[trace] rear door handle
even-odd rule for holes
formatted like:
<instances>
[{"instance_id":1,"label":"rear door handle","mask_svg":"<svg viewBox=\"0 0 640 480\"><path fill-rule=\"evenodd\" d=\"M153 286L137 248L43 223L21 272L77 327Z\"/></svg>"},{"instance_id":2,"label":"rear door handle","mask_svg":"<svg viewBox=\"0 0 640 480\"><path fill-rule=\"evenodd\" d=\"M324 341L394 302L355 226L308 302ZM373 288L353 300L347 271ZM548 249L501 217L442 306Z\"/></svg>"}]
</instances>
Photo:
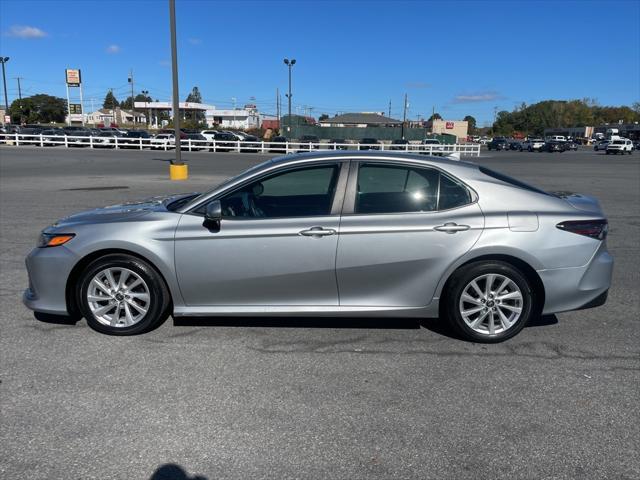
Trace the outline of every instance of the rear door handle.
<instances>
[{"instance_id":1,"label":"rear door handle","mask_svg":"<svg viewBox=\"0 0 640 480\"><path fill-rule=\"evenodd\" d=\"M439 226L434 227L434 231L435 230L451 234L461 231L465 231L470 229L470 225L459 225L453 222L449 222Z\"/></svg>"},{"instance_id":2,"label":"rear door handle","mask_svg":"<svg viewBox=\"0 0 640 480\"><path fill-rule=\"evenodd\" d=\"M300 231L298 235L307 236L318 237L334 235L337 231L333 229L326 229L322 227L316 226L305 230Z\"/></svg>"}]
</instances>

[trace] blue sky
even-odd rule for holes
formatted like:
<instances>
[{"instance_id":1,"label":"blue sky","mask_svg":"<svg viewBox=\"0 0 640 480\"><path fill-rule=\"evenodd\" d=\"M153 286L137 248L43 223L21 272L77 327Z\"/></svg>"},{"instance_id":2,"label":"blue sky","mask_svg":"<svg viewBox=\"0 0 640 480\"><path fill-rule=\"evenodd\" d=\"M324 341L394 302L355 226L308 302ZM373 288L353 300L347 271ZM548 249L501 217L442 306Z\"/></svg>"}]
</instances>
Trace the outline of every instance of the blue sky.
<instances>
[{"instance_id":1,"label":"blue sky","mask_svg":"<svg viewBox=\"0 0 640 480\"><path fill-rule=\"evenodd\" d=\"M262 111L275 113L275 93L278 86L286 109L287 70L282 58L297 58L293 74L293 108L313 107L312 115L350 111L387 111L390 100L392 117L401 117L404 93L409 95L409 118L428 117L434 108L446 118L459 119L470 113L482 124L492 120L494 108L509 110L522 102L531 103L546 99L596 98L602 105L628 105L640 99L640 1L576 1L486 2L482 1L286 2L231 2L176 0L181 101L196 84L207 102L222 108L231 106L234 96L239 106L254 99ZM86 109L100 106L109 87L120 100L129 94L128 71L133 68L136 91L149 90L154 98L170 100L171 90L168 0L129 1L51 1L1 0L0 5L0 55L11 57L6 67L10 103L17 95L16 75L22 77L23 95L47 93L65 97L64 68L81 68Z\"/></svg>"}]
</instances>

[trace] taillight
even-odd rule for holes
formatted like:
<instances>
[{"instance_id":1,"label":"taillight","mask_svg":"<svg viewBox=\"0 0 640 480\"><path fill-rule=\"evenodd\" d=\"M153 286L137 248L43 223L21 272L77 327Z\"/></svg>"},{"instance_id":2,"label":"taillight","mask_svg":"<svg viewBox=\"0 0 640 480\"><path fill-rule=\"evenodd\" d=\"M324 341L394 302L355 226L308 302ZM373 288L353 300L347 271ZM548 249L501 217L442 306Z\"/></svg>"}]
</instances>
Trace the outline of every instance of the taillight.
<instances>
[{"instance_id":1,"label":"taillight","mask_svg":"<svg viewBox=\"0 0 640 480\"><path fill-rule=\"evenodd\" d=\"M562 230L600 240L604 240L606 238L608 231L608 222L604 219L596 219L592 220L587 220L565 221L556 225L556 227Z\"/></svg>"}]
</instances>

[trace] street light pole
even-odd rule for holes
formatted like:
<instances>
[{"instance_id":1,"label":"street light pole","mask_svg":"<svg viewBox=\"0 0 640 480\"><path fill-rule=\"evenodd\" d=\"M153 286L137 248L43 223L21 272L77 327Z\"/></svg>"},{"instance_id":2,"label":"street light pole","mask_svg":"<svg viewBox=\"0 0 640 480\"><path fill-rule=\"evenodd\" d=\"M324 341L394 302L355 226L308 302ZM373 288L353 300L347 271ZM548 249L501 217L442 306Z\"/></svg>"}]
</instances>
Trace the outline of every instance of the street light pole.
<instances>
[{"instance_id":1,"label":"street light pole","mask_svg":"<svg viewBox=\"0 0 640 480\"><path fill-rule=\"evenodd\" d=\"M175 162L172 158L171 163L172 166L180 166L184 165L181 158L181 148L179 108L178 72L177 53L176 29L175 0L169 0L170 18L171 42L172 64L173 103L173 109L174 113L173 118L174 123L175 153Z\"/></svg>"},{"instance_id":2,"label":"street light pole","mask_svg":"<svg viewBox=\"0 0 640 480\"><path fill-rule=\"evenodd\" d=\"M286 95L288 99L288 130L290 133L291 127L291 120L292 96L291 88L292 82L292 68L296 61L295 59L288 60L290 59L284 58L284 62L288 67L288 94Z\"/></svg>"},{"instance_id":3,"label":"street light pole","mask_svg":"<svg viewBox=\"0 0 640 480\"><path fill-rule=\"evenodd\" d=\"M147 107L149 116L148 115L147 123L148 127L146 128L150 128L151 122L151 110L148 105L148 97L149 91L147 90L142 90L141 93L145 98L145 107Z\"/></svg>"},{"instance_id":4,"label":"street light pole","mask_svg":"<svg viewBox=\"0 0 640 480\"><path fill-rule=\"evenodd\" d=\"M0 57L0 62L2 65L2 71L4 90L4 96L6 112L8 112L9 109L7 91L6 80L5 65L9 60L11 58L7 57ZM4 124L4 120L3 118L3 122Z\"/></svg>"}]
</instances>

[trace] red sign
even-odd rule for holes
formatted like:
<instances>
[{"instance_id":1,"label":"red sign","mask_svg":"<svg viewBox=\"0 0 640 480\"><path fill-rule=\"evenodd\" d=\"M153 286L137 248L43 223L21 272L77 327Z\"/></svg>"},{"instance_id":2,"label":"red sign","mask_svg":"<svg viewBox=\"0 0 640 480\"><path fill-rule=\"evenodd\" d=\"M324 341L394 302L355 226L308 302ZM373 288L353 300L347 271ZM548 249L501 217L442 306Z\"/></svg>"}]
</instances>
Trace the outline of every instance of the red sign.
<instances>
[{"instance_id":1,"label":"red sign","mask_svg":"<svg viewBox=\"0 0 640 480\"><path fill-rule=\"evenodd\" d=\"M446 122L446 129L454 129L454 122Z\"/></svg>"}]
</instances>

